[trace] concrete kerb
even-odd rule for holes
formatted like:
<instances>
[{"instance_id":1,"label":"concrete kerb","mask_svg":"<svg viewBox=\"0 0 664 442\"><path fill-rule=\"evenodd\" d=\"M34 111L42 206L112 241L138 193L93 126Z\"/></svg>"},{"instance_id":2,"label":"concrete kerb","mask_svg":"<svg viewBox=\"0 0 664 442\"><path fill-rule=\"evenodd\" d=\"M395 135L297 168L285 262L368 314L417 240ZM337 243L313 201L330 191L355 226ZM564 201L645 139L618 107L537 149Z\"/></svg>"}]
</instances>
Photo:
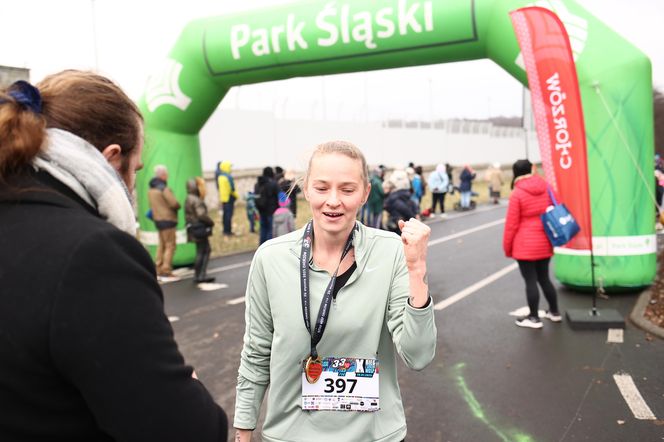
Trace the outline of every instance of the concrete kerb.
<instances>
[{"instance_id":1,"label":"concrete kerb","mask_svg":"<svg viewBox=\"0 0 664 442\"><path fill-rule=\"evenodd\" d=\"M632 322L638 327L645 331L658 337L664 340L664 329L657 326L644 317L645 309L649 302L651 295L651 290L647 289L641 293L629 317Z\"/></svg>"}]
</instances>

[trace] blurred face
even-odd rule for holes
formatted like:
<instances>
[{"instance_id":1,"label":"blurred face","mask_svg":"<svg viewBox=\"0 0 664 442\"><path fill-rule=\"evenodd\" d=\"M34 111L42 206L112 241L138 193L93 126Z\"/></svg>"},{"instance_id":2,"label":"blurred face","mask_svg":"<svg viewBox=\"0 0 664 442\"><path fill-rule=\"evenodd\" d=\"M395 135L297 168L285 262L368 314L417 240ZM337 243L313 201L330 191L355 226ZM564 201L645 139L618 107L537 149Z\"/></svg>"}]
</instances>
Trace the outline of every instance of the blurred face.
<instances>
[{"instance_id":1,"label":"blurred face","mask_svg":"<svg viewBox=\"0 0 664 442\"><path fill-rule=\"evenodd\" d=\"M358 210L365 203L369 193L370 185L363 182L362 175L362 164L360 160L355 160L345 155L334 153L328 154L318 154L312 159L304 194L311 207L314 224L317 230L333 235L344 234L348 233L354 224Z\"/></svg>"},{"instance_id":2,"label":"blurred face","mask_svg":"<svg viewBox=\"0 0 664 442\"><path fill-rule=\"evenodd\" d=\"M143 141L142 137L140 138L138 146L125 157L122 162L123 163L119 171L118 171L130 192L134 191L136 172L143 167L142 159ZM167 174L163 179L167 180Z\"/></svg>"}]
</instances>

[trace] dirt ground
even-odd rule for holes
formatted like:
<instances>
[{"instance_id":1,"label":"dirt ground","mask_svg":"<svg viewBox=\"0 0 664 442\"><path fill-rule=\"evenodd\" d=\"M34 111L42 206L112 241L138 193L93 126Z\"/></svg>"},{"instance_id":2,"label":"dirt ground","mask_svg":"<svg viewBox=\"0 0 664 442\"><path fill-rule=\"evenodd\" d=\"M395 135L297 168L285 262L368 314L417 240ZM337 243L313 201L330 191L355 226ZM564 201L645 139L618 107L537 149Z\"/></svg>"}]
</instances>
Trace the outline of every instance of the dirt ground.
<instances>
[{"instance_id":1,"label":"dirt ground","mask_svg":"<svg viewBox=\"0 0 664 442\"><path fill-rule=\"evenodd\" d=\"M644 316L654 324L664 329L664 249L660 249L658 256L658 269L656 277L651 288L651 299L645 310Z\"/></svg>"}]
</instances>

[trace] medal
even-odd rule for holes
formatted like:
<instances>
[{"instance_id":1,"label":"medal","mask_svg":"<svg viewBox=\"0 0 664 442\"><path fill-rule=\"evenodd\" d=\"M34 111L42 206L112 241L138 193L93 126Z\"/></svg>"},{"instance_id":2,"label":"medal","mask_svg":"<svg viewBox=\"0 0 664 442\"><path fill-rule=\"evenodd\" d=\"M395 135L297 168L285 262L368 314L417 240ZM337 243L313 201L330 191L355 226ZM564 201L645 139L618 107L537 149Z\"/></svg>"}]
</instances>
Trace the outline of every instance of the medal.
<instances>
[{"instance_id":1,"label":"medal","mask_svg":"<svg viewBox=\"0 0 664 442\"><path fill-rule=\"evenodd\" d=\"M322 373L322 362L320 357L313 358L312 356L309 356L305 363L305 370L304 368L306 378L309 383L312 384L316 383L320 377Z\"/></svg>"},{"instance_id":2,"label":"medal","mask_svg":"<svg viewBox=\"0 0 664 442\"><path fill-rule=\"evenodd\" d=\"M354 228L349 235L343 250L339 264L326 288L322 298L317 320L314 329L312 330L309 311L310 307L309 278L309 261L311 254L313 235L313 223L311 220L305 227L302 243L300 259L301 297L302 302L303 320L311 338L311 347L310 354L304 364L305 376L309 384L315 384L321 376L323 370L322 361L316 350L316 346L321 340L327 321L338 271L341 263L352 247Z\"/></svg>"}]
</instances>

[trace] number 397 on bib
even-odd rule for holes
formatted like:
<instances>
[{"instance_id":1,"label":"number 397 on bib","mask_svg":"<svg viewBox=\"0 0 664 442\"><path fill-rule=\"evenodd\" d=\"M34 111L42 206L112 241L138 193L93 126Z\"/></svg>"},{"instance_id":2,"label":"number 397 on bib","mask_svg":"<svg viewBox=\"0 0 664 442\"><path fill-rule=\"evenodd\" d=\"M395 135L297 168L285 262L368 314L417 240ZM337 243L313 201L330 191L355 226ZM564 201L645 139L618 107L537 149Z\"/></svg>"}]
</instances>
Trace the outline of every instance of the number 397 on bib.
<instances>
[{"instance_id":1,"label":"number 397 on bib","mask_svg":"<svg viewBox=\"0 0 664 442\"><path fill-rule=\"evenodd\" d=\"M379 411L379 367L377 359L327 357L322 360L322 372L318 381L312 384L307 381L304 370L302 374L302 410Z\"/></svg>"}]
</instances>

